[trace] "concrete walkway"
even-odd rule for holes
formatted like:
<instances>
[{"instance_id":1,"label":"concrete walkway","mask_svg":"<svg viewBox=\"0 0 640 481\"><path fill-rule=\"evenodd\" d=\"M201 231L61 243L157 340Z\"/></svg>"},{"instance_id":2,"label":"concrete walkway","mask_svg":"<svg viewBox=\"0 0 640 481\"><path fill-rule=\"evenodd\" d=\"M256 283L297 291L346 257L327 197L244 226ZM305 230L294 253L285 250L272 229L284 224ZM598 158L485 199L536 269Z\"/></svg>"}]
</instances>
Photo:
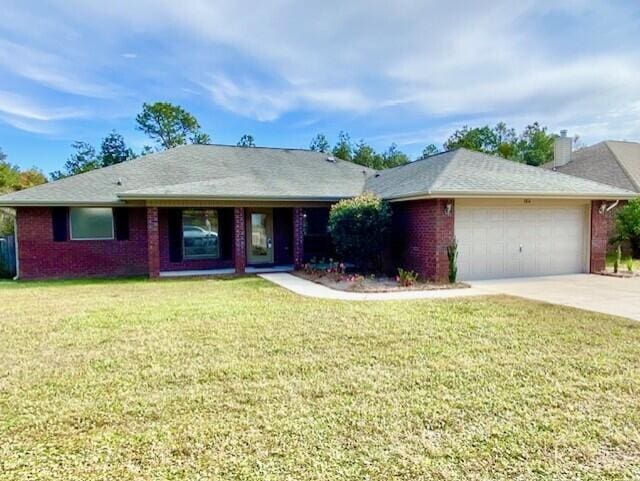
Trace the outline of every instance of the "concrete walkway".
<instances>
[{"instance_id":1,"label":"concrete walkway","mask_svg":"<svg viewBox=\"0 0 640 481\"><path fill-rule=\"evenodd\" d=\"M623 279L597 275L573 275L477 281L470 282L471 288L449 289L426 291L411 291L376 293L360 293L335 290L287 273L259 274L265 279L303 296L327 299L365 301L426 299L441 299L487 295L507 295L583 309L627 318L640 321L640 277L629 279Z\"/></svg>"},{"instance_id":2,"label":"concrete walkway","mask_svg":"<svg viewBox=\"0 0 640 481\"><path fill-rule=\"evenodd\" d=\"M263 278L302 296L326 299L362 301L403 300L418 299L439 299L485 295L487 293L479 289L471 288L447 289L424 291L409 291L368 293L352 292L336 290L287 273L269 273L258 275Z\"/></svg>"}]
</instances>

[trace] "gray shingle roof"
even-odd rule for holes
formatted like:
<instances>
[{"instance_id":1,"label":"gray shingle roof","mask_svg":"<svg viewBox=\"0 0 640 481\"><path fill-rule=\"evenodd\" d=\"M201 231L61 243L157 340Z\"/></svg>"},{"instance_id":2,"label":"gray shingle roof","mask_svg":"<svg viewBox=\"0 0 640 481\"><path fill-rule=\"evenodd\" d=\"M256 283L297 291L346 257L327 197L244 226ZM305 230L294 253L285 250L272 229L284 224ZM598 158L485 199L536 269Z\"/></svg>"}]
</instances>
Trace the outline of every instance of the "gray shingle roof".
<instances>
[{"instance_id":1,"label":"gray shingle roof","mask_svg":"<svg viewBox=\"0 0 640 481\"><path fill-rule=\"evenodd\" d=\"M414 162L408 165L381 172L378 176L370 177L365 188L387 199L398 199L424 196L425 194L433 197L474 195L513 196L521 195L526 196L609 198L619 196L625 199L634 193L588 180L530 166L503 159L498 157L462 149L457 149Z\"/></svg>"},{"instance_id":2,"label":"gray shingle roof","mask_svg":"<svg viewBox=\"0 0 640 481\"><path fill-rule=\"evenodd\" d=\"M564 165L557 168L559 172L592 180L621 188L640 192L640 143L620 141L605 141L577 150L573 152L571 161ZM553 168L553 162L543 165L548 169Z\"/></svg>"},{"instance_id":3,"label":"gray shingle roof","mask_svg":"<svg viewBox=\"0 0 640 481\"><path fill-rule=\"evenodd\" d=\"M82 204L107 204L120 202L119 194L146 193L149 197L166 195L245 198L260 198L333 199L357 195L362 192L366 177L375 171L355 164L337 159L329 163L327 154L297 149L250 148L214 145L188 145L153 154L112 166L92 171L0 197L0 205L36 204L40 203L65 205Z\"/></svg>"},{"instance_id":4,"label":"gray shingle roof","mask_svg":"<svg viewBox=\"0 0 640 481\"><path fill-rule=\"evenodd\" d=\"M480 196L531 196L601 198L630 198L634 193L587 180L520 164L492 156L461 149L436 155L407 165L379 172L342 160L328 161L328 154L294 149L248 148L214 145L188 145L82 174L0 197L0 206L39 205L106 205L120 203L125 199L189 198L194 199L331 200L354 196L368 190L386 199L475 195Z\"/></svg>"}]
</instances>

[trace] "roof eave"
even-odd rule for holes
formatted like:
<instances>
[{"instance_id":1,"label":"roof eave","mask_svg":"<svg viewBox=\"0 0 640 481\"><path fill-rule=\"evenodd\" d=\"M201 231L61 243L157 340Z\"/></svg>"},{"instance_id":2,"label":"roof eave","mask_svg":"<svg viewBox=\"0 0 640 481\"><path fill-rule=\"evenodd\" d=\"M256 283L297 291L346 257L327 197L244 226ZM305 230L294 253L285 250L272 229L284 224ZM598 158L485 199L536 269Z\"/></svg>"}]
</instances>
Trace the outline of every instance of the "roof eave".
<instances>
[{"instance_id":1,"label":"roof eave","mask_svg":"<svg viewBox=\"0 0 640 481\"><path fill-rule=\"evenodd\" d=\"M628 193L565 193L543 192L494 192L448 191L418 193L404 196L386 197L386 200L393 202L398 202L416 200L442 198L529 198L590 200L626 200L640 197L640 194Z\"/></svg>"},{"instance_id":2,"label":"roof eave","mask_svg":"<svg viewBox=\"0 0 640 481\"><path fill-rule=\"evenodd\" d=\"M357 194L341 196L308 196L304 197L298 196L216 196L196 195L152 194L124 194L118 194L119 198L125 201L132 200L154 201L158 200L165 201L178 201L182 200L195 201L258 201L262 202L269 201L281 201L320 202L335 202L345 198L355 197Z\"/></svg>"},{"instance_id":3,"label":"roof eave","mask_svg":"<svg viewBox=\"0 0 640 481\"><path fill-rule=\"evenodd\" d=\"M4 201L0 200L0 207L8 208L27 207L55 207L59 206L72 207L82 207L86 206L97 207L105 207L120 206L127 205L122 201L47 201Z\"/></svg>"}]
</instances>

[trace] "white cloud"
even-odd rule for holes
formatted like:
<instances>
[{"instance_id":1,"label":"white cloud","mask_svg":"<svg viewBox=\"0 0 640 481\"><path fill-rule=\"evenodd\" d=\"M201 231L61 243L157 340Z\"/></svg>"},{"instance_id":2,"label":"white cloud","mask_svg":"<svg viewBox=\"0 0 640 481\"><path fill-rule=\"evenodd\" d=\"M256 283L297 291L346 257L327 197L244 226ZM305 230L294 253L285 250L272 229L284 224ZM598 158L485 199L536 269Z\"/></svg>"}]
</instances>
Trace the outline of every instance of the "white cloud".
<instances>
[{"instance_id":1,"label":"white cloud","mask_svg":"<svg viewBox=\"0 0 640 481\"><path fill-rule=\"evenodd\" d=\"M295 85L289 84L277 87L271 86L265 87L248 80L240 82L231 79L223 74L212 76L211 81L202 84L216 103L229 111L261 121L273 121L284 113L298 108L325 111L367 111L370 107L370 102L358 90L347 88L316 87L307 84Z\"/></svg>"},{"instance_id":2,"label":"white cloud","mask_svg":"<svg viewBox=\"0 0 640 481\"><path fill-rule=\"evenodd\" d=\"M112 84L124 82L124 78L97 82L91 68L81 68L71 61L75 48L84 51L83 60L94 60L108 70L114 68L106 59L132 59L140 56L146 62L136 62L137 69L125 73L139 83L138 97L144 98L152 92L184 92L195 84L203 87L215 104L231 112L263 121L272 121L288 113L302 111L365 114L381 123L393 112L417 119L434 120L441 126L490 122L497 119L571 126L597 136L598 132L640 137L640 131L632 106L640 96L640 59L634 37L634 2L613 4L605 0L570 0L563 2L548 0L473 0L326 1L311 8L308 2L289 0L237 2L229 0L116 0L107 3L78 0L57 0L54 12L60 20L39 26L42 30L51 29L64 38L64 54L56 54L56 44L35 48L4 42L10 49L0 49L0 65L24 77L62 91L91 96L116 91ZM14 57L24 57L25 62L12 62ZM132 35L142 42L131 42Z\"/></svg>"},{"instance_id":3,"label":"white cloud","mask_svg":"<svg viewBox=\"0 0 640 481\"><path fill-rule=\"evenodd\" d=\"M0 118L5 122L21 130L37 133L50 133L53 131L52 122L86 117L86 112L78 109L66 108L55 108L43 107L24 97L13 93L0 90Z\"/></svg>"},{"instance_id":4,"label":"white cloud","mask_svg":"<svg viewBox=\"0 0 640 481\"><path fill-rule=\"evenodd\" d=\"M0 38L0 67L15 74L58 91L78 95L99 98L108 98L114 96L118 90L112 85L105 82L94 82L84 79L82 75L74 72L76 69L70 61L54 54L43 52L39 50Z\"/></svg>"}]
</instances>

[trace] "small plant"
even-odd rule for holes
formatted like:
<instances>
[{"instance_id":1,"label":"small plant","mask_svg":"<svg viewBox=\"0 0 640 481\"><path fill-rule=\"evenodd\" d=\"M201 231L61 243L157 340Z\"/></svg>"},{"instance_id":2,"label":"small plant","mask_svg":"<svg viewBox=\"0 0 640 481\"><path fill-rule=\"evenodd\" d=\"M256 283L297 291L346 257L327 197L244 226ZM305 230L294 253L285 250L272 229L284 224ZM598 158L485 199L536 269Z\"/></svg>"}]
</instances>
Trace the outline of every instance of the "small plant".
<instances>
[{"instance_id":1,"label":"small plant","mask_svg":"<svg viewBox=\"0 0 640 481\"><path fill-rule=\"evenodd\" d=\"M453 284L457 279L457 269L458 247L457 240L454 238L451 244L447 248L447 252L449 268L449 282Z\"/></svg>"},{"instance_id":2,"label":"small plant","mask_svg":"<svg viewBox=\"0 0 640 481\"><path fill-rule=\"evenodd\" d=\"M414 271L406 270L402 268L398 268L398 274L396 280L401 286L405 287L409 287L414 285L418 278L418 274Z\"/></svg>"},{"instance_id":3,"label":"small plant","mask_svg":"<svg viewBox=\"0 0 640 481\"><path fill-rule=\"evenodd\" d=\"M630 256L629 256L626 261L626 266L629 273L633 273L634 271L634 262L632 257Z\"/></svg>"},{"instance_id":4,"label":"small plant","mask_svg":"<svg viewBox=\"0 0 640 481\"><path fill-rule=\"evenodd\" d=\"M614 273L618 273L620 264L621 264L622 255L621 246L619 243L617 246L615 259L614 260Z\"/></svg>"},{"instance_id":5,"label":"small plant","mask_svg":"<svg viewBox=\"0 0 640 481\"><path fill-rule=\"evenodd\" d=\"M363 275L359 274L351 274L346 276L342 276L344 281L345 280L348 282L356 283L357 284L361 284L364 282L365 278Z\"/></svg>"}]
</instances>

